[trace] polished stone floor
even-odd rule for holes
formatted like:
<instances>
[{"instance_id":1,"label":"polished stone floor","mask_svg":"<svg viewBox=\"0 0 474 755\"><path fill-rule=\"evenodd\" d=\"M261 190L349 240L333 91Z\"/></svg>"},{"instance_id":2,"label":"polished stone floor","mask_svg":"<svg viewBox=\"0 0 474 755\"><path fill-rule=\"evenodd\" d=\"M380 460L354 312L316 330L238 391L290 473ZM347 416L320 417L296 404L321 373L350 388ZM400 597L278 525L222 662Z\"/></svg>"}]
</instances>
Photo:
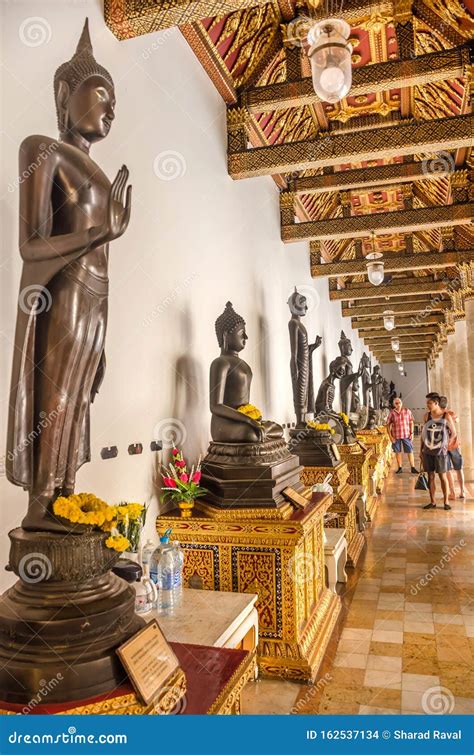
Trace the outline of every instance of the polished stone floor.
<instances>
[{"instance_id":1,"label":"polished stone floor","mask_svg":"<svg viewBox=\"0 0 474 755\"><path fill-rule=\"evenodd\" d=\"M426 493L414 491L415 477L407 473L395 476L394 467L389 475L374 523L368 532L366 549L341 595L344 611L314 685L302 685L265 679L247 686L243 701L243 713L330 714L379 713L390 714L441 713L474 714L474 485L468 486L469 499L452 501L452 511L444 511L440 500L437 509L425 511L421 507L428 501Z\"/></svg>"}]
</instances>

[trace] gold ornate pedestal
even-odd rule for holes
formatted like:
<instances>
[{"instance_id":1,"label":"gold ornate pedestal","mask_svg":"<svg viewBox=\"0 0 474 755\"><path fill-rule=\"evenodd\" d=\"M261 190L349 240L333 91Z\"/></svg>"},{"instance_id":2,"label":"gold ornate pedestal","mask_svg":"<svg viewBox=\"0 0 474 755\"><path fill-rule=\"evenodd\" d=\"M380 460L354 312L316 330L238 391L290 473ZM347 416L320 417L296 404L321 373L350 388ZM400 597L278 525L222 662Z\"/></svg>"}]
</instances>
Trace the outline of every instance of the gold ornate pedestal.
<instances>
[{"instance_id":1,"label":"gold ornate pedestal","mask_svg":"<svg viewBox=\"0 0 474 755\"><path fill-rule=\"evenodd\" d=\"M371 468L375 472L376 494L382 494L384 487L385 479L389 472L392 456L391 443L385 427L380 427L372 429L366 429L357 431L357 436L363 444L374 451L374 456L370 461Z\"/></svg>"},{"instance_id":2,"label":"gold ornate pedestal","mask_svg":"<svg viewBox=\"0 0 474 755\"><path fill-rule=\"evenodd\" d=\"M157 517L157 531L172 527L172 537L179 540L184 550L184 585L192 576L199 575L206 589L257 593L259 618L258 666L262 674L296 680L312 680L317 673L340 610L340 598L324 586L323 516L331 505L333 496L315 493L304 509L295 509L289 503L275 510L266 509L220 510L202 501L197 502L192 518L182 520L176 511Z\"/></svg>"},{"instance_id":3,"label":"gold ornate pedestal","mask_svg":"<svg viewBox=\"0 0 474 755\"><path fill-rule=\"evenodd\" d=\"M336 466L330 467L314 467L304 466L300 477L304 485L311 486L318 483L322 483L328 473L333 474L330 484L334 492L333 502L328 511L338 514L337 518L328 522L326 526L345 528L348 547L348 566L355 566L365 543L365 537L359 530L357 522L357 502L359 495L359 491L349 484L350 473L347 464L341 460Z\"/></svg>"},{"instance_id":4,"label":"gold ornate pedestal","mask_svg":"<svg viewBox=\"0 0 474 755\"><path fill-rule=\"evenodd\" d=\"M378 505L378 500L372 480L372 473L371 460L375 455L373 449L367 447L361 443L343 444L339 445L338 448L341 458L347 465L349 469L349 483L354 486L359 486L364 491L366 498L366 508L367 522L369 523L373 521Z\"/></svg>"}]
</instances>

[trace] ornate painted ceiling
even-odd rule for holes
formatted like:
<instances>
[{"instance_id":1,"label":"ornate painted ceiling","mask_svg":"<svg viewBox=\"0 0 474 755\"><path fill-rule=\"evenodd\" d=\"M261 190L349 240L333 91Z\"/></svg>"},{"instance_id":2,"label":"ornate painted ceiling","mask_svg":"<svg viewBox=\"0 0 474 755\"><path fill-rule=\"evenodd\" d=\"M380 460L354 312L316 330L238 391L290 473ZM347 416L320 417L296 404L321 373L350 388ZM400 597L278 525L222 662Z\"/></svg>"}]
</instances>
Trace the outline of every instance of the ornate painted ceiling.
<instances>
[{"instance_id":1,"label":"ornate painted ceiling","mask_svg":"<svg viewBox=\"0 0 474 755\"><path fill-rule=\"evenodd\" d=\"M433 360L463 309L464 297L472 293L474 253L473 212L473 74L474 0L382 0L377 4L364 0L344 0L341 14L351 25L353 83L350 95L335 105L319 101L312 88L309 62L305 50L292 44L287 25L302 13L314 14L318 0L310 0L314 7L292 0L200 0L188 3L176 0L105 0L105 19L114 33L121 39L177 25L228 106L229 173L235 180L270 174L280 189L282 239L286 242L308 239L312 275L329 277L330 298L341 301L344 315L356 314L352 321L379 359L392 361L389 337L379 323L376 340L370 321L379 322L382 309L412 297L413 330L405 336L410 342L427 335L412 358ZM367 284L364 256L375 250L384 254L386 278L380 289ZM422 316L427 296L445 303L436 323L427 325Z\"/></svg>"}]
</instances>

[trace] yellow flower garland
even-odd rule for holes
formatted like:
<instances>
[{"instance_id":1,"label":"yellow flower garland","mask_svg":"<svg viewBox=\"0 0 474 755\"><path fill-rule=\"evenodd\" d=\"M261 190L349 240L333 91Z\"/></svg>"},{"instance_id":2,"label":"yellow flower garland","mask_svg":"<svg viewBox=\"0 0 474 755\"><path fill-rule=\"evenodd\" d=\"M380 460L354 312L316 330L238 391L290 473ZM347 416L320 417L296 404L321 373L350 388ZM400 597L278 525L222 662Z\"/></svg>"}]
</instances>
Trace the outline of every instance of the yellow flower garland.
<instances>
[{"instance_id":1,"label":"yellow flower garland","mask_svg":"<svg viewBox=\"0 0 474 755\"><path fill-rule=\"evenodd\" d=\"M92 494L88 493L83 493L79 494L73 494L68 497L61 496L56 499L53 504L53 510L54 514L75 523L99 527L112 523L115 518L115 513L114 508Z\"/></svg>"},{"instance_id":2,"label":"yellow flower garland","mask_svg":"<svg viewBox=\"0 0 474 755\"><path fill-rule=\"evenodd\" d=\"M314 421L311 420L307 422L307 427L318 431L328 431L334 434L335 430L327 423L318 423Z\"/></svg>"},{"instance_id":3,"label":"yellow flower garland","mask_svg":"<svg viewBox=\"0 0 474 755\"><path fill-rule=\"evenodd\" d=\"M135 503L118 506L111 506L93 494L87 493L73 494L68 497L60 496L53 502L53 510L54 514L73 523L99 528L105 532L112 532L116 527L118 520L125 520L138 521L142 515L144 508L142 504ZM128 538L120 534L111 534L105 542L106 546L119 552L125 552L130 546Z\"/></svg>"},{"instance_id":4,"label":"yellow flower garland","mask_svg":"<svg viewBox=\"0 0 474 755\"><path fill-rule=\"evenodd\" d=\"M256 406L249 404L238 407L237 411L259 422L262 418L262 413Z\"/></svg>"}]
</instances>

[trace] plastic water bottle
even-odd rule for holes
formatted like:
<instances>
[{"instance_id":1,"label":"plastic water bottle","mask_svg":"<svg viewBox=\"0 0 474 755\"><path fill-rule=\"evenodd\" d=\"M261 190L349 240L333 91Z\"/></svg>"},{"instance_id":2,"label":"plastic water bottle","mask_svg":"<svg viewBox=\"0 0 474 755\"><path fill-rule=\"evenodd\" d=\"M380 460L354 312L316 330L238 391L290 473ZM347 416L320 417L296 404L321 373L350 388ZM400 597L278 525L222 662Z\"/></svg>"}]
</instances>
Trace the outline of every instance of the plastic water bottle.
<instances>
[{"instance_id":1,"label":"plastic water bottle","mask_svg":"<svg viewBox=\"0 0 474 755\"><path fill-rule=\"evenodd\" d=\"M175 549L169 541L169 537L172 529L168 529L160 538L160 542L158 546L154 551L150 559L150 577L155 584L157 589L157 594L156 609L158 613L171 613L176 603L175 599L176 595L175 574L176 566Z\"/></svg>"},{"instance_id":2,"label":"plastic water bottle","mask_svg":"<svg viewBox=\"0 0 474 755\"><path fill-rule=\"evenodd\" d=\"M173 548L174 556L174 584L175 594L174 598L176 606L182 599L183 581L183 575L184 555L183 550L178 540L171 543Z\"/></svg>"},{"instance_id":3,"label":"plastic water bottle","mask_svg":"<svg viewBox=\"0 0 474 755\"><path fill-rule=\"evenodd\" d=\"M141 564L145 573L147 567L149 567L151 557L156 548L155 543L149 539L141 549Z\"/></svg>"}]
</instances>

